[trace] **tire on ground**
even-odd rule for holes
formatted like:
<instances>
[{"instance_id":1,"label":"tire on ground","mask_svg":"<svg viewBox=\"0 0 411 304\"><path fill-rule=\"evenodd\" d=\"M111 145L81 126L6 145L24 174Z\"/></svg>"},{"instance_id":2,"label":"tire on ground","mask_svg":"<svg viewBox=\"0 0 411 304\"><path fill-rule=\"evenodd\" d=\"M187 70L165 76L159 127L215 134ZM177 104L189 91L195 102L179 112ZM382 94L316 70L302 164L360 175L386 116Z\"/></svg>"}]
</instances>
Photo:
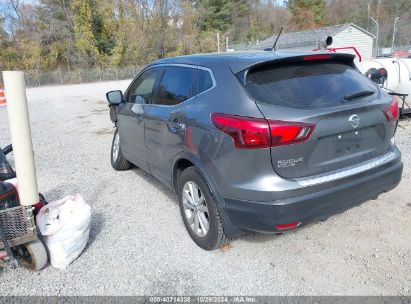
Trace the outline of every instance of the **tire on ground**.
<instances>
[{"instance_id":1,"label":"tire on ground","mask_svg":"<svg viewBox=\"0 0 411 304\"><path fill-rule=\"evenodd\" d=\"M118 129L116 129L113 138L111 150L111 164L114 169L118 171L123 171L127 170L131 168L131 163L127 160L125 158L122 153L121 149L121 145L120 143L118 149L118 154L116 159L114 159L113 152L114 147L115 143L116 137L118 134Z\"/></svg>"},{"instance_id":2,"label":"tire on ground","mask_svg":"<svg viewBox=\"0 0 411 304\"><path fill-rule=\"evenodd\" d=\"M184 224L192 240L201 248L207 250L214 250L231 241L224 232L224 229L220 214L218 209L216 200L212 194L208 185L199 172L197 168L193 167L189 167L182 172L178 181L178 197L180 208L182 219L183 217ZM185 215L183 203L183 190L184 184L188 181L192 181L199 187L205 198L208 209L209 224L210 226L208 233L205 237L200 237L196 235L190 226Z\"/></svg>"}]
</instances>

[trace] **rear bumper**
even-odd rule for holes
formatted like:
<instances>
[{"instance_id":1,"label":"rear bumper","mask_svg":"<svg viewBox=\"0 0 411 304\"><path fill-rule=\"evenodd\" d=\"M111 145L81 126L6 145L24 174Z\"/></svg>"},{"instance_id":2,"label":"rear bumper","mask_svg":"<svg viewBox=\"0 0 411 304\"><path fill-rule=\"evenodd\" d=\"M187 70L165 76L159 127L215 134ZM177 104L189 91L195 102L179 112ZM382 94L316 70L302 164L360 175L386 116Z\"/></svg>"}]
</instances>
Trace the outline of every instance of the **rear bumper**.
<instances>
[{"instance_id":1,"label":"rear bumper","mask_svg":"<svg viewBox=\"0 0 411 304\"><path fill-rule=\"evenodd\" d=\"M403 165L401 161L398 161L374 170L372 174L369 173L360 175L356 178L348 181L343 181L334 187L324 190L300 196L268 202L260 202L244 201L236 199L225 198L225 209L233 225L238 228L248 230L264 232L278 232L275 227L277 225L298 222L302 222L301 226L314 221L326 219L330 216L344 211L363 202L376 197L381 193L389 191L399 184L402 175Z\"/></svg>"}]
</instances>

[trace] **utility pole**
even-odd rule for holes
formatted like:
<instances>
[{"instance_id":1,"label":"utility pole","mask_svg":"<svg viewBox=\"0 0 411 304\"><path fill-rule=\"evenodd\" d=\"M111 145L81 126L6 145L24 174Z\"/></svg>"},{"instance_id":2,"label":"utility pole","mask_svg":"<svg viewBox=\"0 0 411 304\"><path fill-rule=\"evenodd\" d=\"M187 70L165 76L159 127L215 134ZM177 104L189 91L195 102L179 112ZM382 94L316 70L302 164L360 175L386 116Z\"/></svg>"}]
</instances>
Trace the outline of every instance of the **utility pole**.
<instances>
[{"instance_id":1,"label":"utility pole","mask_svg":"<svg viewBox=\"0 0 411 304\"><path fill-rule=\"evenodd\" d=\"M367 29L369 32L370 23L369 25L370 21L369 23L370 17L370 0L367 5Z\"/></svg>"},{"instance_id":2,"label":"utility pole","mask_svg":"<svg viewBox=\"0 0 411 304\"><path fill-rule=\"evenodd\" d=\"M220 34L221 33L217 32L217 50L219 54L220 52Z\"/></svg>"},{"instance_id":3,"label":"utility pole","mask_svg":"<svg viewBox=\"0 0 411 304\"><path fill-rule=\"evenodd\" d=\"M376 58L379 54L379 50L378 52L379 46L379 24L374 18L370 16L370 20L374 22L376 26L376 35L375 52L375 56Z\"/></svg>"},{"instance_id":4,"label":"utility pole","mask_svg":"<svg viewBox=\"0 0 411 304\"><path fill-rule=\"evenodd\" d=\"M378 2L377 9L377 20L379 23L379 12L382 1L383 0L379 0Z\"/></svg>"},{"instance_id":5,"label":"utility pole","mask_svg":"<svg viewBox=\"0 0 411 304\"><path fill-rule=\"evenodd\" d=\"M377 38L376 36L377 42L377 57L379 54L379 12L382 1L383 0L379 0L378 2L377 9L377 21L378 25L377 30Z\"/></svg>"},{"instance_id":6,"label":"utility pole","mask_svg":"<svg viewBox=\"0 0 411 304\"><path fill-rule=\"evenodd\" d=\"M392 41L391 50L391 54L395 53L394 52L395 40L396 29L396 25L398 21L399 17L396 17L394 21L393 32Z\"/></svg>"}]
</instances>

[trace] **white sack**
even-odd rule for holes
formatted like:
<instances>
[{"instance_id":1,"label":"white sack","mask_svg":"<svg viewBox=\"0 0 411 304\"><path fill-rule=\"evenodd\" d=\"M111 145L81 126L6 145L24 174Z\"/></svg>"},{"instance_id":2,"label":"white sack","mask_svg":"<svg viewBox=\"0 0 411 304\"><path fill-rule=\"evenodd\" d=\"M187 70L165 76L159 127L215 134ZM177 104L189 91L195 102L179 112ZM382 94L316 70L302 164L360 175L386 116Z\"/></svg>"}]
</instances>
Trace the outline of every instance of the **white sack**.
<instances>
[{"instance_id":1,"label":"white sack","mask_svg":"<svg viewBox=\"0 0 411 304\"><path fill-rule=\"evenodd\" d=\"M60 200L52 202L42 207L36 217L37 225L49 250L51 265L57 268L64 269L82 253L88 241L90 228L91 216L91 208L78 193L76 196L68 196Z\"/></svg>"}]
</instances>

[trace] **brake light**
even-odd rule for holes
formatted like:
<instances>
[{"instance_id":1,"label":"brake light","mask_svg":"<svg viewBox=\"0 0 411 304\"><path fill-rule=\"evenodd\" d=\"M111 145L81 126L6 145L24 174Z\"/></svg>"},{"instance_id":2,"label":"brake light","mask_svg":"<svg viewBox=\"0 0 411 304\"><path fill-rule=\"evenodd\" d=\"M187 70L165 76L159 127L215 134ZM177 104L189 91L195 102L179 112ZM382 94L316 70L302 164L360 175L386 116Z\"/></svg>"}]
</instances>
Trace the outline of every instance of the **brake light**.
<instances>
[{"instance_id":1,"label":"brake light","mask_svg":"<svg viewBox=\"0 0 411 304\"><path fill-rule=\"evenodd\" d=\"M326 60L331 59L331 55L324 54L321 54L317 55L312 55L306 56L302 59L305 61L318 60Z\"/></svg>"},{"instance_id":2,"label":"brake light","mask_svg":"<svg viewBox=\"0 0 411 304\"><path fill-rule=\"evenodd\" d=\"M279 121L273 121L262 118L254 118L231 115L225 114L213 113L211 119L214 126L232 137L236 148L266 148L274 146L280 146L303 142L309 138L316 125L302 123Z\"/></svg>"},{"instance_id":3,"label":"brake light","mask_svg":"<svg viewBox=\"0 0 411 304\"><path fill-rule=\"evenodd\" d=\"M390 105L383 109L383 112L388 122L391 122L397 120L399 117L399 107L398 102L395 97L393 97L391 102Z\"/></svg>"}]
</instances>

